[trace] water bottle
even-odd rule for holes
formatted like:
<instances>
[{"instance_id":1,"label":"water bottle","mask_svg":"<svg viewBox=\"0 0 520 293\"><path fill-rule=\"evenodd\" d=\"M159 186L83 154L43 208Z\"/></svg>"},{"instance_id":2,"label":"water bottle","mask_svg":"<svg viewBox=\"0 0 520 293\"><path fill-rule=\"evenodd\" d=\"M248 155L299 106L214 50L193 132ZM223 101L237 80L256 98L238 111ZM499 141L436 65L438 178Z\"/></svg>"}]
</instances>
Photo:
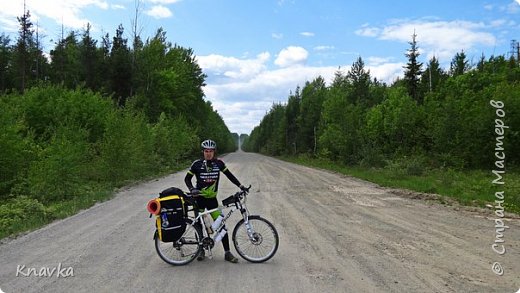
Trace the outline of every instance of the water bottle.
<instances>
[{"instance_id":1,"label":"water bottle","mask_svg":"<svg viewBox=\"0 0 520 293\"><path fill-rule=\"evenodd\" d=\"M211 226L211 228L215 231L217 230L222 222L222 221L224 218L224 217L221 213L215 220Z\"/></svg>"},{"instance_id":2,"label":"water bottle","mask_svg":"<svg viewBox=\"0 0 520 293\"><path fill-rule=\"evenodd\" d=\"M222 238L226 235L227 231L226 227L223 227L220 232L215 239L215 243L216 243L222 240Z\"/></svg>"}]
</instances>

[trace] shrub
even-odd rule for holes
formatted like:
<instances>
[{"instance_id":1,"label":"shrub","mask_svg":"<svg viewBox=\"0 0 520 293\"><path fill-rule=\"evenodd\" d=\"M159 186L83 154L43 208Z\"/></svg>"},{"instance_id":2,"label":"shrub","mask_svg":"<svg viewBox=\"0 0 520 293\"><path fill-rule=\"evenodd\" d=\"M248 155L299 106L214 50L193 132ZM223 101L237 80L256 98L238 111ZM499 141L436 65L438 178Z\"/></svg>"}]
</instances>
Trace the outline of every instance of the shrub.
<instances>
[{"instance_id":1,"label":"shrub","mask_svg":"<svg viewBox=\"0 0 520 293\"><path fill-rule=\"evenodd\" d=\"M191 153L193 145L198 141L197 137L186 121L181 117L171 120L164 112L160 116L159 120L152 128L154 150L158 157L157 166L164 166L168 168L173 166L181 160Z\"/></svg>"},{"instance_id":2,"label":"shrub","mask_svg":"<svg viewBox=\"0 0 520 293\"><path fill-rule=\"evenodd\" d=\"M9 200L0 205L0 239L12 233L22 230L24 230L29 227L35 226L36 222L41 222L45 216L45 210L43 204L37 200L26 196L20 196ZM20 227L26 228L21 230Z\"/></svg>"},{"instance_id":3,"label":"shrub","mask_svg":"<svg viewBox=\"0 0 520 293\"><path fill-rule=\"evenodd\" d=\"M84 183L84 177L86 166L88 163L88 157L87 130L75 128L74 127L60 126L55 133L48 144L44 144L38 159L30 166L27 178L29 190L25 190L33 197L43 202L47 202L61 200L79 195L81 190L80 186Z\"/></svg>"},{"instance_id":4,"label":"shrub","mask_svg":"<svg viewBox=\"0 0 520 293\"><path fill-rule=\"evenodd\" d=\"M397 177L404 176L402 175L418 176L423 175L428 168L428 164L426 156L421 155L413 155L411 156L405 156L399 157L393 160L389 160L385 168L392 171L392 174Z\"/></svg>"},{"instance_id":5,"label":"shrub","mask_svg":"<svg viewBox=\"0 0 520 293\"><path fill-rule=\"evenodd\" d=\"M16 185L23 176L22 175L32 160L33 160L34 154L30 139L24 138L20 133L20 125L13 119L8 119L7 117L10 113L3 113L0 116L0 175L0 200L7 197L12 187Z\"/></svg>"},{"instance_id":6,"label":"shrub","mask_svg":"<svg viewBox=\"0 0 520 293\"><path fill-rule=\"evenodd\" d=\"M103 173L99 174L101 180L106 180L117 185L127 180L143 177L150 173L156 160L153 155L153 141L150 128L147 124L143 115L129 110L116 110L108 115L105 133L100 148L100 169Z\"/></svg>"}]
</instances>

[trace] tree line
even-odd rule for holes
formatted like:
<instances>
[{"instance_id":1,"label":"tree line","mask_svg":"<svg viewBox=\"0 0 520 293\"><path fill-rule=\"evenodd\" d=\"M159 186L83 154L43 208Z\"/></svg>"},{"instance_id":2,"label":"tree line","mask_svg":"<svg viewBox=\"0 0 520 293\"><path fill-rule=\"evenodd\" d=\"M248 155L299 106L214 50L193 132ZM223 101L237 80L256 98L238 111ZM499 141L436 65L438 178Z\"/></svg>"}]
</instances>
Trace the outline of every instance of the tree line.
<instances>
[{"instance_id":1,"label":"tree line","mask_svg":"<svg viewBox=\"0 0 520 293\"><path fill-rule=\"evenodd\" d=\"M9 231L13 224L26 216L25 209L30 207L52 218L52 211L44 210L44 206L61 201L66 201L134 180L186 166L195 157L200 155L200 140L210 138L218 142L220 152L235 151L239 135L230 133L221 116L204 97L203 88L206 77L197 63L193 50L168 42L165 31L161 28L143 42L138 34L130 41L124 37L124 28L120 24L112 38L107 33L99 42L92 37L89 26L80 32L71 31L58 40L47 57L43 52L41 41L27 13L18 18L20 26L17 39L13 42L4 32L0 36L0 225L2 231Z\"/></svg>"},{"instance_id":2,"label":"tree line","mask_svg":"<svg viewBox=\"0 0 520 293\"><path fill-rule=\"evenodd\" d=\"M210 102L204 100L203 88L206 77L197 63L193 50L168 42L164 30L160 27L154 36L144 41L135 33L130 47L128 38L124 38L124 29L122 25L118 26L113 37L106 33L99 42L92 37L89 24L81 31L70 31L66 34L62 31L62 36L51 50L48 58L44 55L41 40L30 19L30 14L28 10L22 17L18 17L20 27L17 40L14 44L4 32L0 36L0 93L6 94L12 92L24 93L27 89L35 86L58 85L68 89L82 88L91 90L113 100L118 108L131 107L143 112L150 123L157 123L162 112L169 118L181 116L188 122L199 137L204 137L210 134L218 141L222 151L230 151L236 147L232 137L219 114L214 110Z\"/></svg>"},{"instance_id":3,"label":"tree line","mask_svg":"<svg viewBox=\"0 0 520 293\"><path fill-rule=\"evenodd\" d=\"M412 174L419 174L429 168L482 169L489 170L493 169L495 148L506 149L508 167L519 167L520 159L520 98L520 65L518 56L493 56L486 58L483 54L476 64L471 65L464 51L457 53L452 59L449 70L442 69L436 57L431 58L425 67L420 61L415 32L405 55L408 59L403 77L388 85L371 76L360 56L346 73L338 69L330 86L320 76L291 92L286 103L274 104L243 144L245 150L275 155L297 155L304 154L328 159L341 164L374 167L384 167L390 164L396 164ZM502 101L505 105L505 121L509 127L503 136L503 145L497 145L495 130L495 109L489 105L491 100Z\"/></svg>"},{"instance_id":4,"label":"tree line","mask_svg":"<svg viewBox=\"0 0 520 293\"><path fill-rule=\"evenodd\" d=\"M113 37L106 33L99 42L93 38L90 32L91 26L87 25L82 31L70 31L59 39L51 50L49 56L44 56L40 39L30 20L30 14L28 10L23 16L18 18L20 25L19 36L14 44L3 32L0 36L0 93L17 91L23 94L26 88L43 85L59 85L69 89L83 88L91 90L113 100L116 105L123 109L128 104L144 113L151 124L157 122L162 112L171 117L182 116L194 129L197 135L203 137L211 133L220 143L221 151L230 151L236 147L221 117L213 108L210 102L203 99L204 94L202 88L205 84L205 76L197 62L193 50L167 41L166 32L161 28L157 29L155 35L143 41L140 35L133 33L132 46L129 45L129 39L124 37L124 29L122 25L118 26Z\"/></svg>"}]
</instances>

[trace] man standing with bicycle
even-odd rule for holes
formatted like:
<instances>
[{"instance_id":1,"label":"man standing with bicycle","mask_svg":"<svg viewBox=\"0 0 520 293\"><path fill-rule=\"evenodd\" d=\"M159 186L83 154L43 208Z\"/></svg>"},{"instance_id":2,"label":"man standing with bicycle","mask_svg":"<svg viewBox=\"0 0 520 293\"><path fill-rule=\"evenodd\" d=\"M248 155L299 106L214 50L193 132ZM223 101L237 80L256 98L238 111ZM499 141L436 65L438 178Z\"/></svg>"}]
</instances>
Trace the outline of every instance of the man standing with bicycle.
<instances>
[{"instance_id":1,"label":"man standing with bicycle","mask_svg":"<svg viewBox=\"0 0 520 293\"><path fill-rule=\"evenodd\" d=\"M201 146L203 150L203 158L194 161L185 177L185 181L186 185L192 194L201 194L195 200L200 210L209 209L214 209L218 207L217 193L220 176L220 172L223 172L229 180L244 191L245 188L235 176L231 173L222 160L216 158L215 154L217 146L213 140L207 139L202 142ZM222 238L222 242L225 252L225 260L237 264L238 260L230 251L229 238L227 234ZM210 213L214 221L220 215L219 211ZM200 261L206 257L203 249L197 258ZM192 181L194 175L196 178L196 187L193 186Z\"/></svg>"}]
</instances>

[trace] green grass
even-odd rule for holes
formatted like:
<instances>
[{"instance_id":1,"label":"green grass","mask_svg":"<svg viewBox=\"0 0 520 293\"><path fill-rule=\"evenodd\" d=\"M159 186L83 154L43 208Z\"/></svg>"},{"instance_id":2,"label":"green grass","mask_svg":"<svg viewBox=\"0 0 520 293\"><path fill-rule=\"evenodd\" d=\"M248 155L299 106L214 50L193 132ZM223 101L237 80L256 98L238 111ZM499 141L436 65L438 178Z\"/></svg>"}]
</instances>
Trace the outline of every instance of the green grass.
<instances>
[{"instance_id":1,"label":"green grass","mask_svg":"<svg viewBox=\"0 0 520 293\"><path fill-rule=\"evenodd\" d=\"M159 171L153 175L144 176L140 180L130 181L130 180L118 182L111 186L98 186L91 184L86 186L82 186L83 189L80 195L73 198L61 201L50 202L43 204L36 199L25 196L21 196L7 200L0 201L0 239L8 237L14 237L20 234L40 228L56 220L63 219L73 215L82 210L87 209L97 203L111 199L116 194L114 190L120 187L134 184L181 170L189 166L190 162L187 161L177 164L171 169Z\"/></svg>"},{"instance_id":2,"label":"green grass","mask_svg":"<svg viewBox=\"0 0 520 293\"><path fill-rule=\"evenodd\" d=\"M436 194L453 198L463 205L484 207L487 204L495 205L495 192L500 191L505 191L505 211L518 214L520 213L520 172L517 170L511 170L507 171L504 178L505 185L499 186L491 183L495 178L491 171L479 170L467 170L437 169L425 170L419 175L413 175L407 174L406 170L396 170L395 166L380 168L371 168L356 166L347 166L326 160L306 157L281 157L281 159L291 162L312 167L320 168L355 177L375 183L381 186L404 189L425 193Z\"/></svg>"},{"instance_id":3,"label":"green grass","mask_svg":"<svg viewBox=\"0 0 520 293\"><path fill-rule=\"evenodd\" d=\"M17 197L0 203L0 239L10 236L15 236L21 233L37 229L42 227L56 220L65 218L73 215L82 210L90 207L99 202L105 201L113 197L112 187L98 187L87 190L80 195L71 199L43 204L35 199L24 196Z\"/></svg>"},{"instance_id":4,"label":"green grass","mask_svg":"<svg viewBox=\"0 0 520 293\"><path fill-rule=\"evenodd\" d=\"M81 210L86 209L94 205L95 203L104 201L112 197L112 193L106 188L98 188L98 190L93 190L78 197L64 201L49 203L45 205L36 200L24 196L6 201L0 204L0 225L2 229L0 231L0 239L10 236L15 236L21 233L37 229L56 220L65 218L75 214Z\"/></svg>"}]
</instances>

